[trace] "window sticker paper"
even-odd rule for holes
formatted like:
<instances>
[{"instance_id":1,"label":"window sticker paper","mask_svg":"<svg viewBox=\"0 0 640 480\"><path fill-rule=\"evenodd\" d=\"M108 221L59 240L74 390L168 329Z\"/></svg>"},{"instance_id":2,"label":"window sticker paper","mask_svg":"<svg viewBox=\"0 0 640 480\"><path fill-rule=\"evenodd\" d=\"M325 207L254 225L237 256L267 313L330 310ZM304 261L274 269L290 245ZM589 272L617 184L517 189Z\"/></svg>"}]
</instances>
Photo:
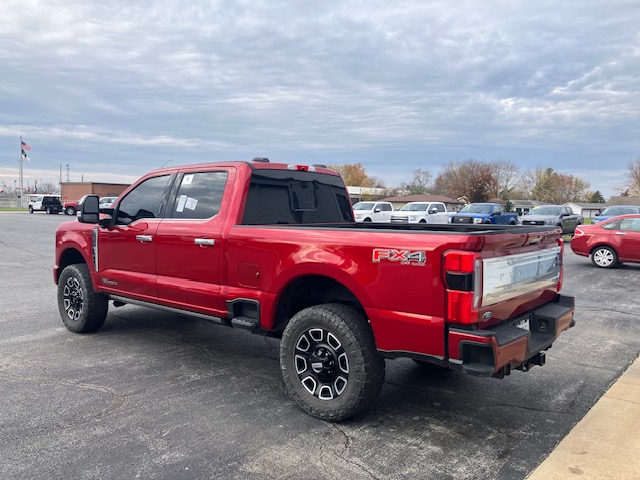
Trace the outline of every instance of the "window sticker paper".
<instances>
[{"instance_id":1,"label":"window sticker paper","mask_svg":"<svg viewBox=\"0 0 640 480\"><path fill-rule=\"evenodd\" d=\"M187 195L181 195L179 198L179 200L176 208L176 212L183 212L184 210L185 204L187 200Z\"/></svg>"},{"instance_id":2,"label":"window sticker paper","mask_svg":"<svg viewBox=\"0 0 640 480\"><path fill-rule=\"evenodd\" d=\"M194 209L195 211L198 201L198 200L194 198L190 197L186 200L185 207L186 208L193 211Z\"/></svg>"},{"instance_id":3,"label":"window sticker paper","mask_svg":"<svg viewBox=\"0 0 640 480\"><path fill-rule=\"evenodd\" d=\"M190 175L185 175L183 178L181 185L191 185L193 181L194 175L192 174Z\"/></svg>"}]
</instances>

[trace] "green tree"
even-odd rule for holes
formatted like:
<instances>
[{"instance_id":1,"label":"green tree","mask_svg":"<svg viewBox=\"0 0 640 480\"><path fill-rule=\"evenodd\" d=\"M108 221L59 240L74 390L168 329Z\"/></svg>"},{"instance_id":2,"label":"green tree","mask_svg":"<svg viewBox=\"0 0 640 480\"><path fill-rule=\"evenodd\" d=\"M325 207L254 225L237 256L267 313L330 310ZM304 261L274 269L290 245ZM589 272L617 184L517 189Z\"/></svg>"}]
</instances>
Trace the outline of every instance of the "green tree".
<instances>
[{"instance_id":1,"label":"green tree","mask_svg":"<svg viewBox=\"0 0 640 480\"><path fill-rule=\"evenodd\" d=\"M599 190L594 191L596 192L589 192L586 196L586 198L587 202L592 203L606 203L606 201L603 196Z\"/></svg>"}]
</instances>

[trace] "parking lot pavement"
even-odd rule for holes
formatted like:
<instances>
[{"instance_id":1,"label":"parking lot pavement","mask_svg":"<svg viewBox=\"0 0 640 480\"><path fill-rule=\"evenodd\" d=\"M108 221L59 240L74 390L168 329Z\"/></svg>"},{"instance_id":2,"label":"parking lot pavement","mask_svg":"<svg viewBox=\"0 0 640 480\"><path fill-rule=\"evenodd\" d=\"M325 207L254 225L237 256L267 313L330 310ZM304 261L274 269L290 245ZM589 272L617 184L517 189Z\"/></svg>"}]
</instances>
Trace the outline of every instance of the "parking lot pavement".
<instances>
[{"instance_id":1,"label":"parking lot pavement","mask_svg":"<svg viewBox=\"0 0 640 480\"><path fill-rule=\"evenodd\" d=\"M577 296L576 326L562 336L548 353L546 366L515 373L503 380L470 378L453 372L424 372L406 360L387 361L387 380L378 401L364 415L340 424L325 423L301 412L284 392L278 367L278 341L192 319L132 306L111 309L105 326L96 334L76 335L65 330L58 316L52 273L55 226L71 217L0 213L0 403L0 478L153 478L322 479L335 478L524 479L540 465L640 353L637 287L640 265L602 271L567 249L564 293Z\"/></svg>"}]
</instances>

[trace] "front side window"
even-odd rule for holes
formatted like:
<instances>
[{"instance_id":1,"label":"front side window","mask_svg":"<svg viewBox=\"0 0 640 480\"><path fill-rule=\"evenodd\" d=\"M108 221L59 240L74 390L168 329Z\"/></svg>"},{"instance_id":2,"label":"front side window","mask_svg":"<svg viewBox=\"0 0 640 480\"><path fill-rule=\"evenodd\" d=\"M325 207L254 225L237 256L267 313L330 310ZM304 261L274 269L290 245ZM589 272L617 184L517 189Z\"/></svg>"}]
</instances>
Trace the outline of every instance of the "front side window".
<instances>
[{"instance_id":1,"label":"front side window","mask_svg":"<svg viewBox=\"0 0 640 480\"><path fill-rule=\"evenodd\" d=\"M123 198L119 205L117 213L117 223L126 225L142 218L159 218L165 213L162 211L163 205L164 193L170 179L169 175L149 178L138 185Z\"/></svg>"},{"instance_id":2,"label":"front side window","mask_svg":"<svg viewBox=\"0 0 640 480\"><path fill-rule=\"evenodd\" d=\"M381 210L382 211L392 211L392 206L389 204L380 204Z\"/></svg>"},{"instance_id":3,"label":"front side window","mask_svg":"<svg viewBox=\"0 0 640 480\"><path fill-rule=\"evenodd\" d=\"M171 218L186 219L206 219L218 214L222 200L225 186L227 181L227 172L223 171L211 171L185 174L182 178L178 191L176 201L171 214Z\"/></svg>"}]
</instances>

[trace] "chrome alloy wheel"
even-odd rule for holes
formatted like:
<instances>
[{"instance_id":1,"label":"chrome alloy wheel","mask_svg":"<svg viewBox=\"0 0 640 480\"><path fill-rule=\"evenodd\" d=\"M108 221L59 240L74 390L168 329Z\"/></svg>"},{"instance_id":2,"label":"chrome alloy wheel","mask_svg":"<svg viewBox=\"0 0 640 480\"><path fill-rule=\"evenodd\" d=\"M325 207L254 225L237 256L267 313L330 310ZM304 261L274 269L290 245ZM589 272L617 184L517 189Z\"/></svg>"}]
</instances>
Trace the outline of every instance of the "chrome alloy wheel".
<instances>
[{"instance_id":1,"label":"chrome alloy wheel","mask_svg":"<svg viewBox=\"0 0 640 480\"><path fill-rule=\"evenodd\" d=\"M349 364L346 352L337 337L327 330L320 328L311 328L301 334L296 343L294 364L299 381L308 393L321 400L332 400L340 396L346 389L349 379Z\"/></svg>"},{"instance_id":2,"label":"chrome alloy wheel","mask_svg":"<svg viewBox=\"0 0 640 480\"><path fill-rule=\"evenodd\" d=\"M84 301L84 295L80 283L74 276L68 278L64 286L63 293L63 299L64 309L68 317L72 320L78 320L82 314Z\"/></svg>"},{"instance_id":3,"label":"chrome alloy wheel","mask_svg":"<svg viewBox=\"0 0 640 480\"><path fill-rule=\"evenodd\" d=\"M612 265L615 261L614 253L610 249L606 248L600 248L593 252L593 260L598 266L607 268Z\"/></svg>"}]
</instances>

